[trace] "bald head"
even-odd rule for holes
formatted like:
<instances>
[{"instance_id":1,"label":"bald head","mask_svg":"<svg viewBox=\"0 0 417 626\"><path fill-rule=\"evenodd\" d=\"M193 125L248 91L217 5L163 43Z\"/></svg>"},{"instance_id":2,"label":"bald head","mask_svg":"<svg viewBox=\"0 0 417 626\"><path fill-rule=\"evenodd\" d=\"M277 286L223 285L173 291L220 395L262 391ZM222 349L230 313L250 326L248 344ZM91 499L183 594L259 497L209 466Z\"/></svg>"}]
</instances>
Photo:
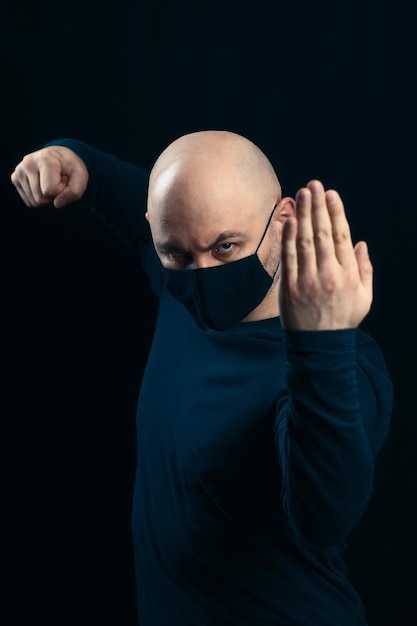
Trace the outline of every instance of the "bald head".
<instances>
[{"instance_id":1,"label":"bald head","mask_svg":"<svg viewBox=\"0 0 417 626\"><path fill-rule=\"evenodd\" d=\"M208 266L229 262L254 253L275 206L282 204L280 183L271 164L263 152L251 141L235 133L209 130L187 134L174 141L160 155L151 171L149 185L147 214L155 247L163 265L176 269ZM276 266L276 253L280 230L278 223L282 218L279 208L274 214L267 236L273 249L273 262Z\"/></svg>"},{"instance_id":2,"label":"bald head","mask_svg":"<svg viewBox=\"0 0 417 626\"><path fill-rule=\"evenodd\" d=\"M200 269L230 263L256 254L264 269L273 279L273 283L262 301L246 316L245 320L264 319L278 315L277 287L279 276L280 243L283 223L287 217L293 213L295 203L292 198L282 198L280 183L270 162L263 152L251 141L235 133L209 130L187 134L174 141L160 155L151 171L148 193L148 207L146 215L149 222L155 249L164 267L171 270Z\"/></svg>"},{"instance_id":3,"label":"bald head","mask_svg":"<svg viewBox=\"0 0 417 626\"><path fill-rule=\"evenodd\" d=\"M150 177L150 187L151 197L162 176L164 183L158 187L160 191L176 193L180 187L185 193L192 191L191 186L198 193L199 186L205 187L211 183L215 186L221 185L225 192L228 185L224 185L224 178L229 177L236 187L245 187L247 191L253 190L259 199L267 205L271 196L279 199L281 195L280 183L270 162L264 153L252 142L239 134L228 131L207 130L187 134L172 142L159 156L152 169Z\"/></svg>"}]
</instances>

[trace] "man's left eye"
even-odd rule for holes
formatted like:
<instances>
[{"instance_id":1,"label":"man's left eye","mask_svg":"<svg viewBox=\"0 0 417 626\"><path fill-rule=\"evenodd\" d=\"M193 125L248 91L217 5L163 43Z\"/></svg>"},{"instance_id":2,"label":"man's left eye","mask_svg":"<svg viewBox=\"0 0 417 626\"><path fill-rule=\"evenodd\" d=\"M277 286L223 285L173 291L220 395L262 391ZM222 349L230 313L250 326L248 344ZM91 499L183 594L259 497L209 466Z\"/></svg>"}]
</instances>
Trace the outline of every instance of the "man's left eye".
<instances>
[{"instance_id":1,"label":"man's left eye","mask_svg":"<svg viewBox=\"0 0 417 626\"><path fill-rule=\"evenodd\" d=\"M222 244L221 244L214 249L215 252L220 253L225 253L230 252L233 248L233 246L234 244L227 242Z\"/></svg>"}]
</instances>

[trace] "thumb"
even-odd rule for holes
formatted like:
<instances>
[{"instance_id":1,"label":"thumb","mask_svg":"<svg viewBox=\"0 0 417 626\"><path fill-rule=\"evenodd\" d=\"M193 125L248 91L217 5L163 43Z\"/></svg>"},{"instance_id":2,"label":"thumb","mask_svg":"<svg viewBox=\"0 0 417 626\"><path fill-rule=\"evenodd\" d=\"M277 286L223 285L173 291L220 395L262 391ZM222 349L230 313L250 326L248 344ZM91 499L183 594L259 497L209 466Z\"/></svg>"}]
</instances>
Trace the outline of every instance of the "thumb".
<instances>
[{"instance_id":1,"label":"thumb","mask_svg":"<svg viewBox=\"0 0 417 626\"><path fill-rule=\"evenodd\" d=\"M77 168L71 168L69 172L61 174L61 180L59 185L57 188L58 193L55 196L53 204L58 209L81 199L86 189L88 181L88 173L85 167L80 168L76 167Z\"/></svg>"},{"instance_id":2,"label":"thumb","mask_svg":"<svg viewBox=\"0 0 417 626\"><path fill-rule=\"evenodd\" d=\"M366 242L362 241L357 243L354 249L361 281L365 288L372 289L373 273L373 267L369 256L368 247Z\"/></svg>"},{"instance_id":3,"label":"thumb","mask_svg":"<svg viewBox=\"0 0 417 626\"><path fill-rule=\"evenodd\" d=\"M61 208L66 205L79 200L83 195L86 189L89 177L87 169L84 162L74 152L67 148L59 146L45 149L50 151L40 160L39 171L39 185L43 196L52 200L56 208Z\"/></svg>"},{"instance_id":4,"label":"thumb","mask_svg":"<svg viewBox=\"0 0 417 626\"><path fill-rule=\"evenodd\" d=\"M74 201L73 195L74 195L70 187L69 182L69 177L65 175L61 175L61 181L58 187L59 191L56 195L53 202L55 208L62 208L66 205Z\"/></svg>"}]
</instances>

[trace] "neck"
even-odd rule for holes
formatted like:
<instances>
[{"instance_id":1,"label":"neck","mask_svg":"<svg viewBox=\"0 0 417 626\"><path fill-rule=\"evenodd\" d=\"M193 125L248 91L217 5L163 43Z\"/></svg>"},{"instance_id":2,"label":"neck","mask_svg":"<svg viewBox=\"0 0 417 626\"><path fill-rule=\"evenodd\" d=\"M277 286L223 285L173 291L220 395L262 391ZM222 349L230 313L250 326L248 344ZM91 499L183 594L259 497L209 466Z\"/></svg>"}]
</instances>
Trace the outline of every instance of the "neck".
<instances>
[{"instance_id":1,"label":"neck","mask_svg":"<svg viewBox=\"0 0 417 626\"><path fill-rule=\"evenodd\" d=\"M263 301L248 315L241 321L245 322L258 321L265 319L268 319L279 316L278 286L278 281L275 280L273 284Z\"/></svg>"}]
</instances>

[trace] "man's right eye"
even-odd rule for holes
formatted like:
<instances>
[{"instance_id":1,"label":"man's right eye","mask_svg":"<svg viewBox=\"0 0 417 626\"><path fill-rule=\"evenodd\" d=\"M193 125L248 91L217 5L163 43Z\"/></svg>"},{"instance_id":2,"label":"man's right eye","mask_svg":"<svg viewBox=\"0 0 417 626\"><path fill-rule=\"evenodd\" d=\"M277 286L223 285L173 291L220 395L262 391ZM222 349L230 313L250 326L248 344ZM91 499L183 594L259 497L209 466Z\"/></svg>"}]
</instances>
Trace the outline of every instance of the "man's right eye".
<instances>
[{"instance_id":1,"label":"man's right eye","mask_svg":"<svg viewBox=\"0 0 417 626\"><path fill-rule=\"evenodd\" d=\"M187 267L193 263L193 260L190 254L183 251L177 250L165 250L167 251L162 251L162 255L164 258L167 264L175 266L180 269Z\"/></svg>"}]
</instances>

